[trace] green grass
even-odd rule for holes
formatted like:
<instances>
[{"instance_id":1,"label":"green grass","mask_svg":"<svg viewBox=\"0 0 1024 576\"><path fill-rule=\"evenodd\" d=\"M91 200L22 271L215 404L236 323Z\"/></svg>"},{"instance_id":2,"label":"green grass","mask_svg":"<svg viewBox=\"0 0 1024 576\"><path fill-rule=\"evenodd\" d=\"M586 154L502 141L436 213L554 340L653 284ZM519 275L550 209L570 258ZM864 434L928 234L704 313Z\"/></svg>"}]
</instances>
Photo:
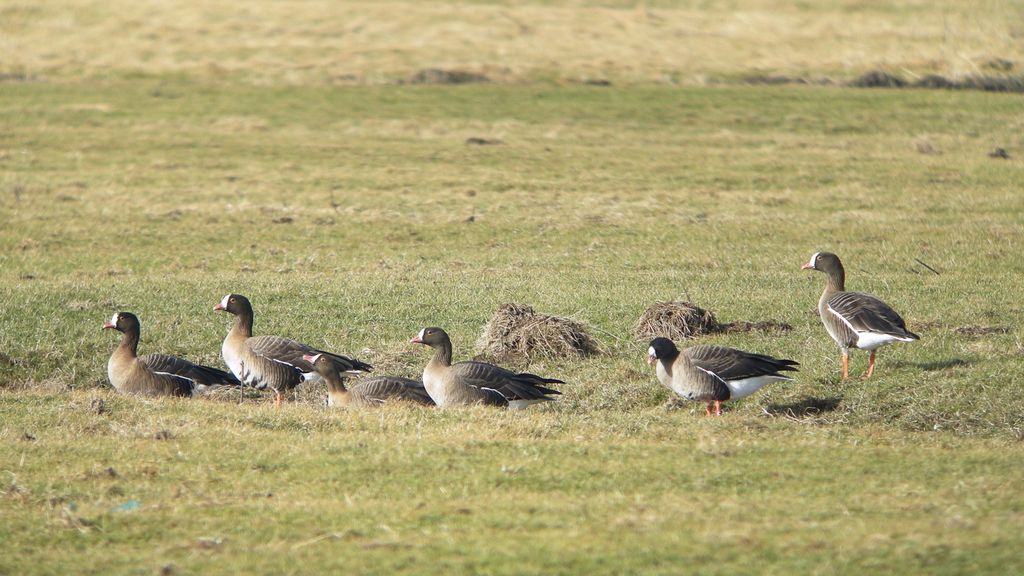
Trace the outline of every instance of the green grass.
<instances>
[{"instance_id":1,"label":"green grass","mask_svg":"<svg viewBox=\"0 0 1024 576\"><path fill-rule=\"evenodd\" d=\"M296 404L277 411L265 405L224 406L209 402L145 401L103 395L111 412L97 415L89 406L90 394L75 392L63 397L5 392L2 407L6 429L14 419L37 438L29 442L9 433L2 449L9 465L4 483L5 524L0 536L16 554L5 554L1 567L12 573L62 571L70 566L89 572L151 572L170 564L187 573L242 571L289 573L343 569L354 572L403 572L570 573L574 572L727 573L747 572L756 564L768 572L911 573L1015 572L1021 568L1022 482L1017 445L984 443L948 435L805 425L786 420L738 417L710 420L655 408L597 413L388 410L334 415ZM139 508L122 512L116 507L135 501Z\"/></svg>"},{"instance_id":2,"label":"green grass","mask_svg":"<svg viewBox=\"0 0 1024 576\"><path fill-rule=\"evenodd\" d=\"M1022 511L1021 288L1024 201L1020 194L1021 107L1018 96L932 91L864 91L827 88L594 88L535 85L451 87L257 87L166 76L81 84L7 83L0 85L0 386L0 572L152 573L169 564L182 573L351 571L414 573L770 572L1009 573L1021 570ZM118 397L105 388L105 362L117 338L98 328L116 310L134 311L143 322L142 352L170 352L217 365L228 318L211 309L230 290L253 299L257 332L286 335L371 361L384 373L417 375L429 355L406 341L426 324L445 326L460 358L468 357L484 323L503 301L586 321L609 354L581 360L537 359L517 367L566 379L561 401L528 412L392 410L352 414L327 413L310 400L283 407L225 401L157 401ZM799 378L738 403L720 420L705 419L696 406L670 412L630 328L649 303L688 297L725 321L777 319L795 327L784 335L740 334L701 339L800 360ZM872 381L838 382L838 352L813 313L824 277L798 268L816 250L835 250L847 264L849 288L879 293L905 316L921 342L883 349ZM1006 332L973 336L956 330L972 326L1008 328ZM470 136L501 139L500 146L468 146ZM1009 162L986 156L997 145L1011 151ZM95 397L107 402L109 414L89 408ZM924 138L941 154L916 152Z\"/></svg>"}]
</instances>

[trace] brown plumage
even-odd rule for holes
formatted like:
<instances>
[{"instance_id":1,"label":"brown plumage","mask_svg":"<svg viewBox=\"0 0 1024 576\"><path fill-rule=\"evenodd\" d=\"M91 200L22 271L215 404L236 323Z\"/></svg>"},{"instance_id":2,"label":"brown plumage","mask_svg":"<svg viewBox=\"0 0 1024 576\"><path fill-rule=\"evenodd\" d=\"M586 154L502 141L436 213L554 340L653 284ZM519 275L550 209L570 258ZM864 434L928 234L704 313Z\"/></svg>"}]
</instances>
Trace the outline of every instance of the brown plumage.
<instances>
[{"instance_id":1,"label":"brown plumage","mask_svg":"<svg viewBox=\"0 0 1024 576\"><path fill-rule=\"evenodd\" d=\"M907 342L918 340L919 336L907 330L905 320L888 305L871 294L845 291L845 271L839 257L829 252L818 252L801 268L822 271L827 275L826 286L819 300L818 309L821 320L827 331L841 349L843 380L849 377L849 348L858 348L870 351L869 364L864 378L869 378L873 372L877 347L898 341Z\"/></svg>"},{"instance_id":2,"label":"brown plumage","mask_svg":"<svg viewBox=\"0 0 1024 576\"><path fill-rule=\"evenodd\" d=\"M787 371L796 371L797 362L720 346L694 346L680 352L673 342L666 338L660 337L652 340L648 350L648 362L656 365L657 377L662 384L685 399L706 403L706 414L711 415L720 415L722 401L739 399L751 395L765 385L775 381L788 381L793 379L781 373Z\"/></svg>"},{"instance_id":3,"label":"brown plumage","mask_svg":"<svg viewBox=\"0 0 1024 576\"><path fill-rule=\"evenodd\" d=\"M434 404L421 382L406 378L391 376L380 376L361 380L350 387L345 386L343 377L339 374L334 363L328 356L321 354L306 354L303 359L312 364L317 372L326 381L328 389L327 403L328 407L355 407L378 406L391 402L405 402L433 406Z\"/></svg>"},{"instance_id":4,"label":"brown plumage","mask_svg":"<svg viewBox=\"0 0 1024 576\"><path fill-rule=\"evenodd\" d=\"M226 372L210 367L196 364L180 358L159 354L152 354L139 357L137 353L141 330L139 319L131 312L121 312L114 315L111 320L103 325L103 329L116 329L124 335L108 361L108 377L117 392L153 396L190 396L200 390L210 386L224 386L239 385L238 380Z\"/></svg>"},{"instance_id":5,"label":"brown plumage","mask_svg":"<svg viewBox=\"0 0 1024 576\"><path fill-rule=\"evenodd\" d=\"M434 349L434 355L423 371L423 383L430 396L438 406L472 405L481 404L508 407L512 409L521 409L535 403L553 400L552 396L561 392L545 387L549 384L565 383L559 379L546 378L528 373L516 373L488 363L469 361L452 364L452 347L450 339L445 331L436 327L423 328L410 342L426 344Z\"/></svg>"},{"instance_id":6,"label":"brown plumage","mask_svg":"<svg viewBox=\"0 0 1024 576\"><path fill-rule=\"evenodd\" d=\"M296 341L278 336L252 336L253 312L250 302L246 297L236 294L228 294L213 309L229 312L237 317L223 342L222 353L226 364L243 384L261 389L269 388L275 391L275 404L280 404L283 392L290 391L304 381L321 379L312 364L302 358L308 354L321 354L330 359L338 371L347 373L372 371L372 366L350 357L319 350Z\"/></svg>"}]
</instances>

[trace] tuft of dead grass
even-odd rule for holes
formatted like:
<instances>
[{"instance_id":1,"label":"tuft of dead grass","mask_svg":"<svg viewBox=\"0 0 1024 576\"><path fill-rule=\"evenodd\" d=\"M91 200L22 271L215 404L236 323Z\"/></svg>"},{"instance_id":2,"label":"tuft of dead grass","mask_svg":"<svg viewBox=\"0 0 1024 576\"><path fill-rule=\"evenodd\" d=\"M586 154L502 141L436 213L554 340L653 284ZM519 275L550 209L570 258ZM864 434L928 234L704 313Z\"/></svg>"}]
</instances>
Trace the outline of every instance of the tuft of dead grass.
<instances>
[{"instance_id":1,"label":"tuft of dead grass","mask_svg":"<svg viewBox=\"0 0 1024 576\"><path fill-rule=\"evenodd\" d=\"M660 301L647 308L638 320L632 331L634 338L644 340L660 336L675 340L682 340L710 333L746 333L751 332L780 333L792 330L792 326L785 322L772 319L752 322L743 320L725 323L719 322L712 311L703 309L692 303L684 301Z\"/></svg>"},{"instance_id":2,"label":"tuft of dead grass","mask_svg":"<svg viewBox=\"0 0 1024 576\"><path fill-rule=\"evenodd\" d=\"M520 359L530 359L535 357L558 358L576 358L602 353L603 349L599 342L590 336L584 323L569 318L539 313L526 304L507 303L500 306L485 326L476 345L483 355L499 360Z\"/></svg>"},{"instance_id":3,"label":"tuft of dead grass","mask_svg":"<svg viewBox=\"0 0 1024 576\"><path fill-rule=\"evenodd\" d=\"M908 84L904 79L884 71L878 70L872 70L851 81L848 86L866 88L900 88L904 87Z\"/></svg>"},{"instance_id":4,"label":"tuft of dead grass","mask_svg":"<svg viewBox=\"0 0 1024 576\"><path fill-rule=\"evenodd\" d=\"M459 84L486 83L490 81L488 77L479 73L463 70L450 70L431 68L418 71L408 79L408 83L413 84Z\"/></svg>"},{"instance_id":5,"label":"tuft of dead grass","mask_svg":"<svg viewBox=\"0 0 1024 576\"><path fill-rule=\"evenodd\" d=\"M915 81L909 81L901 77L882 70L871 70L849 82L846 86L862 88L908 88L958 90L976 90L990 92L997 92L1020 93L1024 92L1024 77L1012 75L1000 75L970 74L958 77L948 78L938 74L928 74Z\"/></svg>"},{"instance_id":6,"label":"tuft of dead grass","mask_svg":"<svg viewBox=\"0 0 1024 576\"><path fill-rule=\"evenodd\" d=\"M632 333L636 339L640 340L662 336L674 340L682 340L719 330L720 326L713 313L689 302L683 301L659 301L646 309L633 328Z\"/></svg>"}]
</instances>

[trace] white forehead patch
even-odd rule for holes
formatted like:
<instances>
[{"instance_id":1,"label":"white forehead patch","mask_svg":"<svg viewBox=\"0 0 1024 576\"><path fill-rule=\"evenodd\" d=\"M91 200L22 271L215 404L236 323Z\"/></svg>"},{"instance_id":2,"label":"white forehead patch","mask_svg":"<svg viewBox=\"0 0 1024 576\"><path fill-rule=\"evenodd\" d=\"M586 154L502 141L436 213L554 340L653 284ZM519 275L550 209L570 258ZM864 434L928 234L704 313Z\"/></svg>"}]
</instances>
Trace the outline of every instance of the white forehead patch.
<instances>
[{"instance_id":1,"label":"white forehead patch","mask_svg":"<svg viewBox=\"0 0 1024 576\"><path fill-rule=\"evenodd\" d=\"M226 308L228 306L228 302L231 295L227 293L223 298L221 302L221 306Z\"/></svg>"},{"instance_id":2,"label":"white forehead patch","mask_svg":"<svg viewBox=\"0 0 1024 576\"><path fill-rule=\"evenodd\" d=\"M312 356L310 361L311 363L315 363L321 358L322 354L320 353L319 353Z\"/></svg>"},{"instance_id":3,"label":"white forehead patch","mask_svg":"<svg viewBox=\"0 0 1024 576\"><path fill-rule=\"evenodd\" d=\"M820 255L820 252L815 252L811 257L808 263L809 266L814 267L818 256Z\"/></svg>"},{"instance_id":4,"label":"white forehead patch","mask_svg":"<svg viewBox=\"0 0 1024 576\"><path fill-rule=\"evenodd\" d=\"M424 337L426 328L424 328L420 330L417 336L417 338L421 339Z\"/></svg>"},{"instance_id":5,"label":"white forehead patch","mask_svg":"<svg viewBox=\"0 0 1024 576\"><path fill-rule=\"evenodd\" d=\"M648 355L652 357L656 357L657 356L655 350L653 346L650 346L648 350Z\"/></svg>"},{"instance_id":6,"label":"white forehead patch","mask_svg":"<svg viewBox=\"0 0 1024 576\"><path fill-rule=\"evenodd\" d=\"M118 320L119 314L120 313L114 313L110 321L110 323L116 325Z\"/></svg>"}]
</instances>

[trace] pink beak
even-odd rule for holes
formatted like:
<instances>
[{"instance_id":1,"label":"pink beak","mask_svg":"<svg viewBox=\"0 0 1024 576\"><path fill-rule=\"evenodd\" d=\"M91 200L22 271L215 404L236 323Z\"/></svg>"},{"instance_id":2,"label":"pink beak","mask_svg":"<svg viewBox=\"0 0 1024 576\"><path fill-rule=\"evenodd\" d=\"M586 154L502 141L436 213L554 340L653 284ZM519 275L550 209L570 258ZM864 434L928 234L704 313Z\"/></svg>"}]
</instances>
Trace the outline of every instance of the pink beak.
<instances>
[{"instance_id":1,"label":"pink beak","mask_svg":"<svg viewBox=\"0 0 1024 576\"><path fill-rule=\"evenodd\" d=\"M223 311L225 310L224 306L220 303L218 303L214 306L213 310L216 311Z\"/></svg>"},{"instance_id":2,"label":"pink beak","mask_svg":"<svg viewBox=\"0 0 1024 576\"><path fill-rule=\"evenodd\" d=\"M815 269L813 263L805 263L802 267L802 269Z\"/></svg>"},{"instance_id":3,"label":"pink beak","mask_svg":"<svg viewBox=\"0 0 1024 576\"><path fill-rule=\"evenodd\" d=\"M116 329L115 325L109 322L107 322L103 324L102 329Z\"/></svg>"},{"instance_id":4,"label":"pink beak","mask_svg":"<svg viewBox=\"0 0 1024 576\"><path fill-rule=\"evenodd\" d=\"M648 355L647 359L647 363L652 365L656 363L658 357L654 356Z\"/></svg>"},{"instance_id":5,"label":"pink beak","mask_svg":"<svg viewBox=\"0 0 1024 576\"><path fill-rule=\"evenodd\" d=\"M305 361L312 363L315 356L314 354L304 354L302 358Z\"/></svg>"},{"instance_id":6,"label":"pink beak","mask_svg":"<svg viewBox=\"0 0 1024 576\"><path fill-rule=\"evenodd\" d=\"M422 343L422 341L419 336L420 335L417 335L410 339L409 343Z\"/></svg>"}]
</instances>

